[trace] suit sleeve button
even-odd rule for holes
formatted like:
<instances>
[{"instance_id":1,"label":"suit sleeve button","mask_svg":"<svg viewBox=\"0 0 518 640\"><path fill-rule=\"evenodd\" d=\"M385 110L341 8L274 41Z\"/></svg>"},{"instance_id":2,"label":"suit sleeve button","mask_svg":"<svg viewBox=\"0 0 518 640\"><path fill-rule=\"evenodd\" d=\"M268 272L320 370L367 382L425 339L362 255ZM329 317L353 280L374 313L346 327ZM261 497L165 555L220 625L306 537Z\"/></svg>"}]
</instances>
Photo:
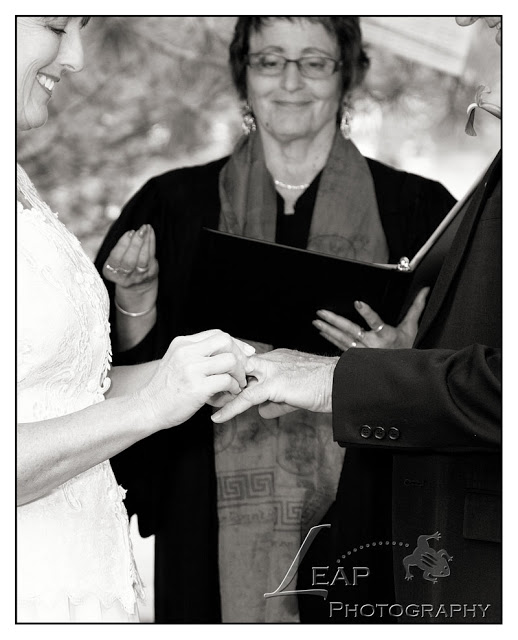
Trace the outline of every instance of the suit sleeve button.
<instances>
[{"instance_id":1,"label":"suit sleeve button","mask_svg":"<svg viewBox=\"0 0 518 640\"><path fill-rule=\"evenodd\" d=\"M384 438L386 433L384 428L381 426L377 426L374 431L374 436L375 438L380 440Z\"/></svg>"},{"instance_id":2,"label":"suit sleeve button","mask_svg":"<svg viewBox=\"0 0 518 640\"><path fill-rule=\"evenodd\" d=\"M362 438L370 438L372 434L372 430L370 426L368 425L362 425L360 429L360 434Z\"/></svg>"},{"instance_id":3,"label":"suit sleeve button","mask_svg":"<svg viewBox=\"0 0 518 640\"><path fill-rule=\"evenodd\" d=\"M388 434L389 439L394 440L395 440L399 439L400 435L400 432L398 428L393 427L389 429Z\"/></svg>"}]
</instances>

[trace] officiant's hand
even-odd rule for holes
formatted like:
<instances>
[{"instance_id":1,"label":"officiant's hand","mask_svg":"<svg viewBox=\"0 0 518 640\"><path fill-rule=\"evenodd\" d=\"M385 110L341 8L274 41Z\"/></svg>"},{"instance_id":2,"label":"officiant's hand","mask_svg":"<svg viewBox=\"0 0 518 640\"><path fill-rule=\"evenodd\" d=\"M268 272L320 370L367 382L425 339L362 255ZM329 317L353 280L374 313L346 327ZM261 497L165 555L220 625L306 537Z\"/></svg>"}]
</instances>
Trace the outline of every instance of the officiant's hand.
<instances>
[{"instance_id":1,"label":"officiant's hand","mask_svg":"<svg viewBox=\"0 0 518 640\"><path fill-rule=\"evenodd\" d=\"M250 362L250 356L256 351L252 346L233 338L228 334L218 330L210 330L193 335L177 337L171 343L164 357L159 362L151 380L137 393L138 405L142 410L143 417L151 423L150 428L154 431L182 424L213 398L229 392L233 398L248 384L246 376L254 370Z\"/></svg>"},{"instance_id":2,"label":"officiant's hand","mask_svg":"<svg viewBox=\"0 0 518 640\"><path fill-rule=\"evenodd\" d=\"M338 358L313 355L285 349L280 349L249 358L250 371L247 370L248 385L241 393L213 415L212 420L217 423L225 422L255 405L260 405L259 410L260 415L265 418L274 418L298 409L304 409L316 412L330 413L332 409L332 393L333 377Z\"/></svg>"},{"instance_id":3,"label":"officiant's hand","mask_svg":"<svg viewBox=\"0 0 518 640\"><path fill-rule=\"evenodd\" d=\"M156 240L154 231L151 225L145 223L137 230L129 230L121 237L110 253L103 267L102 273L106 279L116 284L116 302L124 309L130 312L139 312L143 310L152 308L156 301L158 290L158 276L159 268L155 254L156 250Z\"/></svg>"},{"instance_id":4,"label":"officiant's hand","mask_svg":"<svg viewBox=\"0 0 518 640\"><path fill-rule=\"evenodd\" d=\"M363 316L371 330L365 332L360 326L341 316L326 310L316 312L320 319L313 321L313 325L317 328L322 336L336 346L345 351L352 347L363 348L410 348L414 341L418 328L419 319L425 306L426 298L430 289L426 287L419 292L414 301L401 323L396 327L385 324L378 314L368 305L363 302L355 302L356 309Z\"/></svg>"}]
</instances>

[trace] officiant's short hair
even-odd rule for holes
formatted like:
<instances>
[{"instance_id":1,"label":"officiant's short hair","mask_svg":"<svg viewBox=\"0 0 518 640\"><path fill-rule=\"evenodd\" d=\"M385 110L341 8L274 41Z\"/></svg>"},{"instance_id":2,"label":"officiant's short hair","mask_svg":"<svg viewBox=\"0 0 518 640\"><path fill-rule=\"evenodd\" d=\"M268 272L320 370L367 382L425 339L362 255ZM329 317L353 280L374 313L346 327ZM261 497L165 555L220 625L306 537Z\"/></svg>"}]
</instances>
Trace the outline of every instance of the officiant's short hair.
<instances>
[{"instance_id":1,"label":"officiant's short hair","mask_svg":"<svg viewBox=\"0 0 518 640\"><path fill-rule=\"evenodd\" d=\"M229 49L230 56L229 58L233 82L241 99L246 100L247 96L246 78L247 58L249 51L249 40L252 32L260 32L269 21L278 20L296 21L302 20L320 24L332 35L336 38L340 51L342 86L342 94L345 95L350 91L361 84L371 62L363 48L359 17L353 16L240 16L236 23L233 37Z\"/></svg>"}]
</instances>

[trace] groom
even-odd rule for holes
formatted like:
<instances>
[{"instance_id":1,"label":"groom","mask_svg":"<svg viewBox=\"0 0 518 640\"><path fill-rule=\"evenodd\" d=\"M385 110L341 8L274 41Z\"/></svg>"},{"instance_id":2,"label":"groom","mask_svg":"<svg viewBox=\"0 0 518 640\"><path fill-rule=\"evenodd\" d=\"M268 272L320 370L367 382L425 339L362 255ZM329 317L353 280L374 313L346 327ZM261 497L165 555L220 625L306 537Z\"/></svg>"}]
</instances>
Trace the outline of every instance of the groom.
<instances>
[{"instance_id":1,"label":"groom","mask_svg":"<svg viewBox=\"0 0 518 640\"><path fill-rule=\"evenodd\" d=\"M327 600L310 594L298 597L302 622L362 623L423 622L501 623L501 382L501 158L498 154L472 197L431 296L412 350L350 349L337 359L279 350L253 358L255 382L213 416L214 422L223 422L258 403L263 417L273 417L298 408L333 413L334 440L348 449L335 503L321 522L332 525L316 534L299 570L297 589L323 589L328 592ZM484 18L489 27L496 29L496 42L500 44L501 17ZM477 17L456 18L459 25L471 24ZM353 582L355 572L365 578Z\"/></svg>"}]
</instances>

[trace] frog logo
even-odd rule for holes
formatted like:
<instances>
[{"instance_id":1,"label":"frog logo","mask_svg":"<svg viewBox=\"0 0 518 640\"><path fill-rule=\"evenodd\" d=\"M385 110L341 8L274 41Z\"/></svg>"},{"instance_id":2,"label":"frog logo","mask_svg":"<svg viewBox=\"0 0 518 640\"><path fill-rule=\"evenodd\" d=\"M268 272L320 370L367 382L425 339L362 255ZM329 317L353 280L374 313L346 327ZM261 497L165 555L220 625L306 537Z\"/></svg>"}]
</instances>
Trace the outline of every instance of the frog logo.
<instances>
[{"instance_id":1,"label":"frog logo","mask_svg":"<svg viewBox=\"0 0 518 640\"><path fill-rule=\"evenodd\" d=\"M430 546L428 541L433 539L438 540L442 537L438 531L431 535L423 535L418 537L417 546L412 554L406 556L403 560L403 565L405 569L405 580L409 581L413 579L413 575L410 571L410 566L416 566L423 571L423 579L431 582L435 584L438 578L446 577L450 575L450 568L448 562L454 560L445 549L437 551Z\"/></svg>"}]
</instances>

